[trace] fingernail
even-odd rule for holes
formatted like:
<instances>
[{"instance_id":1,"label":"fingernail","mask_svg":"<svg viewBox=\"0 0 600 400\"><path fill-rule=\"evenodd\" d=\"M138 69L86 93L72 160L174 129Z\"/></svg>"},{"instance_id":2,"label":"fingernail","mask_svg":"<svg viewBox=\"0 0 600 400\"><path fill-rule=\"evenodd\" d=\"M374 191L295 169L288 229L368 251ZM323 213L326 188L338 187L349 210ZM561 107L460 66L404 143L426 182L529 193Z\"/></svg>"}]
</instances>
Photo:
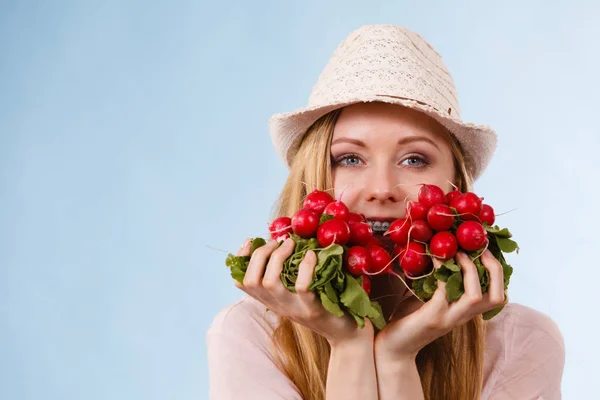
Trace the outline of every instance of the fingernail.
<instances>
[{"instance_id":1,"label":"fingernail","mask_svg":"<svg viewBox=\"0 0 600 400\"><path fill-rule=\"evenodd\" d=\"M249 245L249 244L251 241L250 237L249 239L248 237L244 242L240 248L240 249L244 248Z\"/></svg>"}]
</instances>

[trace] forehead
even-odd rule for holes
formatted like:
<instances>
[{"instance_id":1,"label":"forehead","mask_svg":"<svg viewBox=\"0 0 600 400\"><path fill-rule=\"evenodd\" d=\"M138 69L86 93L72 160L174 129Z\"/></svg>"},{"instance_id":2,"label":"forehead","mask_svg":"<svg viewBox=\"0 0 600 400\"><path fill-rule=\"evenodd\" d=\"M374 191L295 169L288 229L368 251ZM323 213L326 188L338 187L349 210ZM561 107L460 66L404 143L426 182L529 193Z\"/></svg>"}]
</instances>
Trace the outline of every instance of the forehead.
<instances>
[{"instance_id":1,"label":"forehead","mask_svg":"<svg viewBox=\"0 0 600 400\"><path fill-rule=\"evenodd\" d=\"M379 137L383 134L388 137L392 136L395 138L415 135L428 137L437 141L443 137L443 128L434 120L428 116L418 111L398 105L376 102L360 103L345 107L341 112L334 128L333 138L350 137L366 140Z\"/></svg>"}]
</instances>

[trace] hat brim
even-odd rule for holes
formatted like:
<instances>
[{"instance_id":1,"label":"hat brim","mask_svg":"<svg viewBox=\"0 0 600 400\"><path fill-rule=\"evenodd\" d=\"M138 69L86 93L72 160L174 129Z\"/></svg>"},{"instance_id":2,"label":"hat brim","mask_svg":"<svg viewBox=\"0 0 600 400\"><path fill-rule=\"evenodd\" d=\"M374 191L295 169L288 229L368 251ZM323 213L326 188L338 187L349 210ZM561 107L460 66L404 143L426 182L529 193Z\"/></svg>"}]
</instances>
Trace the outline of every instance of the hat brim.
<instances>
[{"instance_id":1,"label":"hat brim","mask_svg":"<svg viewBox=\"0 0 600 400\"><path fill-rule=\"evenodd\" d=\"M456 137L463 149L467 168L471 171L474 180L480 177L489 164L496 148L497 142L497 135L490 127L466 122L454 117L450 114L439 111L428 105L409 99L384 95L375 95L365 98L347 99L342 102L311 108L303 108L292 112L273 115L269 120L269 129L272 141L278 154L289 168L295 155L306 132L318 119L330 112L353 104L376 101L400 105L420 111L433 118L447 129L452 134Z\"/></svg>"}]
</instances>

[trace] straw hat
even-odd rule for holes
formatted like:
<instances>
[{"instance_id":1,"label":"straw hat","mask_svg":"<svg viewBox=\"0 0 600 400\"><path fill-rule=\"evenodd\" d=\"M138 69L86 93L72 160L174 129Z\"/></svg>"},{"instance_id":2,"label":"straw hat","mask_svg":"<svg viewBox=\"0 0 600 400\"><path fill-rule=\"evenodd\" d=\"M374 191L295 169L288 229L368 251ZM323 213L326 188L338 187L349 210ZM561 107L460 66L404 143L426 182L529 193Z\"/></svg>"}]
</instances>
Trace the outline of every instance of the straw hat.
<instances>
[{"instance_id":1,"label":"straw hat","mask_svg":"<svg viewBox=\"0 0 600 400\"><path fill-rule=\"evenodd\" d=\"M354 103L378 101L406 106L423 112L436 120L450 131L462 145L468 166L476 180L488 165L496 148L497 136L491 128L461 121L458 97L453 80L439 54L419 35L400 26L379 24L363 26L351 33L336 49L312 90L307 107L292 112L273 115L269 121L269 131L277 153L289 167L308 128L321 117L329 112Z\"/></svg>"}]
</instances>

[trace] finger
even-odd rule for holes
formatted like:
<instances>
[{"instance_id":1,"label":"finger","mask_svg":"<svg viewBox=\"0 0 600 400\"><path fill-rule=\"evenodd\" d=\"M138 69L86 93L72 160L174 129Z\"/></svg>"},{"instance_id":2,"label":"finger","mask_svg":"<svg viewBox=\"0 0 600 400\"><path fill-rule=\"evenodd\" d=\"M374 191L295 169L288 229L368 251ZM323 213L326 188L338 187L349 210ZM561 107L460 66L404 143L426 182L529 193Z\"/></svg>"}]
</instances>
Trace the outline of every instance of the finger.
<instances>
[{"instance_id":1,"label":"finger","mask_svg":"<svg viewBox=\"0 0 600 400\"><path fill-rule=\"evenodd\" d=\"M483 299L479 277L476 266L464 252L459 252L457 255L457 261L462 271L463 275L464 293L456 304L457 312L460 314L464 314L468 312L473 311L473 307L479 305Z\"/></svg>"},{"instance_id":2,"label":"finger","mask_svg":"<svg viewBox=\"0 0 600 400\"><path fill-rule=\"evenodd\" d=\"M278 297L286 296L286 294L293 295L284 286L281 280L281 275L284 265L285 260L292 254L295 248L295 243L293 239L289 238L288 237L278 249L273 252L267 265L262 284L264 288Z\"/></svg>"},{"instance_id":3,"label":"finger","mask_svg":"<svg viewBox=\"0 0 600 400\"><path fill-rule=\"evenodd\" d=\"M299 265L298 275L295 286L295 289L299 299L308 309L314 308L316 299L315 293L308 289L313 280L314 271L317 263L317 257L313 250L309 250Z\"/></svg>"},{"instance_id":4,"label":"finger","mask_svg":"<svg viewBox=\"0 0 600 400\"><path fill-rule=\"evenodd\" d=\"M448 308L449 304L447 299L446 282L437 279L437 288L434 293L430 301L434 305L438 311L445 312Z\"/></svg>"},{"instance_id":5,"label":"finger","mask_svg":"<svg viewBox=\"0 0 600 400\"><path fill-rule=\"evenodd\" d=\"M445 281L437 280L437 288L434 293L431 300L439 307L444 306L446 309L448 305L447 299L446 285ZM434 269L439 269L443 265L442 261L432 256L432 260Z\"/></svg>"},{"instance_id":6,"label":"finger","mask_svg":"<svg viewBox=\"0 0 600 400\"><path fill-rule=\"evenodd\" d=\"M504 279L502 265L492 254L488 249L482 255L482 263L488 271L490 276L488 290L488 300L492 307L496 307L504 304Z\"/></svg>"},{"instance_id":7,"label":"finger","mask_svg":"<svg viewBox=\"0 0 600 400\"><path fill-rule=\"evenodd\" d=\"M316 266L317 259L316 255L313 250L308 250L305 255L303 259L299 265L299 269L297 278L295 286L296 291L300 294L308 293L309 287L312 282L313 278L314 270Z\"/></svg>"},{"instance_id":8,"label":"finger","mask_svg":"<svg viewBox=\"0 0 600 400\"><path fill-rule=\"evenodd\" d=\"M250 255L251 245L251 239L249 238L247 238L240 248L238 250L236 254L236 256L248 256Z\"/></svg>"},{"instance_id":9,"label":"finger","mask_svg":"<svg viewBox=\"0 0 600 400\"><path fill-rule=\"evenodd\" d=\"M268 243L255 250L252 255L245 275L243 281L244 286L251 289L256 289L262 286L262 281L266 266L267 260L275 249L278 243L275 241L269 241Z\"/></svg>"}]
</instances>

